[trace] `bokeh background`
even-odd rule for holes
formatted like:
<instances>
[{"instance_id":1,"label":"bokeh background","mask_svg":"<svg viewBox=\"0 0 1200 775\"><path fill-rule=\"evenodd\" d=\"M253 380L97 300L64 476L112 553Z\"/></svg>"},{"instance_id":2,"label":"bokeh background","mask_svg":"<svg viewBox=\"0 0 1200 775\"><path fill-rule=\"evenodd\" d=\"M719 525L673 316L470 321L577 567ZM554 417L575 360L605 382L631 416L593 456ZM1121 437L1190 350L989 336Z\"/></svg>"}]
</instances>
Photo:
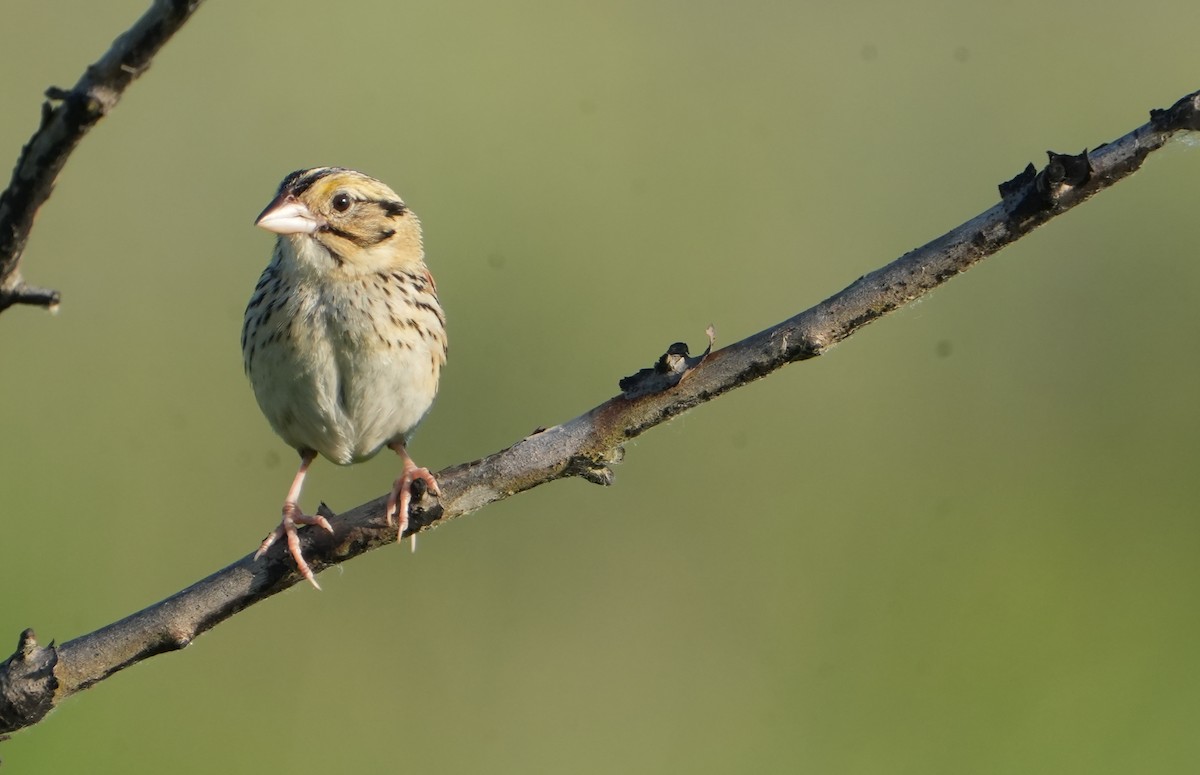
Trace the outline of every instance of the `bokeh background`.
<instances>
[{"instance_id":1,"label":"bokeh background","mask_svg":"<svg viewBox=\"0 0 1200 775\"><path fill-rule=\"evenodd\" d=\"M187 648L137 666L77 697L0 748L12 772L572 772L1064 773L1194 772L1200 755L1200 530L1196 478L1200 267L1195 231L1200 152L1181 143L1155 156L1142 172L828 354L719 399L631 443L612 489L571 481L541 488L425 535L418 553L384 549L241 614ZM23 627L63 642L156 601L250 551L274 524L295 460L262 419L243 375L238 340L243 308L272 244L251 222L287 171L323 163L358 167L391 183L423 218L429 258L451 320L451 358L438 402L411 449L431 469L484 455L596 405L676 339L701 346L709 322L727 344L785 318L995 203L996 186L1051 149L1072 153L1116 137L1199 85L1194 55L1200 8L1191 0L1149 0L1118 16L1084 2L984 4L934 2L208 3L72 157L32 235L25 275L64 292L59 316L22 308L0 315L0 631L6 655ZM7 0L0 14L0 156L11 161L35 127L44 88L70 85L145 8L146 0ZM384 493L396 471L391 455L351 469L317 465L303 502L343 510Z\"/></svg>"}]
</instances>

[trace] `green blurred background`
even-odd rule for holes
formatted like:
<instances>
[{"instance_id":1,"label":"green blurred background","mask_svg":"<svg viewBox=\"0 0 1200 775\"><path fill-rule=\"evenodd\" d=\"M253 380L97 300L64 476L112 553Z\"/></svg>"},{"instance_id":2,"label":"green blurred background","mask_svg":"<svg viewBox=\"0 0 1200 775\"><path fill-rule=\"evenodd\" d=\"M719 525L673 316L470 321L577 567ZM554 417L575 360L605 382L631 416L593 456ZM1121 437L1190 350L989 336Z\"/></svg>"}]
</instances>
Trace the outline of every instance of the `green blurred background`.
<instances>
[{"instance_id":1,"label":"green blurred background","mask_svg":"<svg viewBox=\"0 0 1200 775\"><path fill-rule=\"evenodd\" d=\"M1155 156L1141 173L825 356L733 393L636 440L608 490L574 480L538 489L428 534L417 554L386 548L245 612L186 649L139 665L64 704L49 720L0 747L12 772L609 772L1050 773L1194 772L1200 756L1198 441L1196 184L1200 154L1180 143ZM72 157L34 231L24 263L28 279L63 291L61 315L19 308L0 315L3 655L31 625L43 640L74 638L160 599L250 551L276 522L295 456L268 430L243 375L238 340L244 307L272 241L250 224L287 171L325 163L358 167L392 184L423 218L430 262L451 320L451 358L438 401L412 449L432 469L475 458L593 407L679 338L699 347L710 322L724 345L775 323L992 205L998 184L1049 149L1072 153L1114 138L1197 87L1195 0L1148 1L1119 16L1087 3L419 3L208 3ZM35 127L44 88L70 85L145 8L146 0L6 0L0 32L0 156L11 161ZM318 464L303 502L343 510L384 493L397 468L388 454L351 470Z\"/></svg>"}]
</instances>

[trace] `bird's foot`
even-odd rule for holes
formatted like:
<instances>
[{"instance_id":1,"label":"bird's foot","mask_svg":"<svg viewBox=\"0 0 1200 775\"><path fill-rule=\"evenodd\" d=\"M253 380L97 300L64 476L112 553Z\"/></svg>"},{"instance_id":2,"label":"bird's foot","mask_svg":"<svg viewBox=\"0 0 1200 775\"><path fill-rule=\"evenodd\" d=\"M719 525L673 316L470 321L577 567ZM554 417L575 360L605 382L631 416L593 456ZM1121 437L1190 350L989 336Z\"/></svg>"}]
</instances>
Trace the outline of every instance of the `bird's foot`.
<instances>
[{"instance_id":1,"label":"bird's foot","mask_svg":"<svg viewBox=\"0 0 1200 775\"><path fill-rule=\"evenodd\" d=\"M327 519L321 515L310 516L303 514L298 505L290 501L284 504L282 522L263 541L253 557L257 560L280 538L286 536L287 545L299 573L317 589L321 589L311 569L303 557L296 525L317 525L332 534L333 530Z\"/></svg>"},{"instance_id":2,"label":"bird's foot","mask_svg":"<svg viewBox=\"0 0 1200 775\"><path fill-rule=\"evenodd\" d=\"M393 523L393 514L399 523L398 540L402 540L409 523L409 508L412 499L411 486L415 481L420 480L424 482L429 492L436 496L441 494L436 480L428 469L416 466L406 455L404 467L401 475L395 482L388 498L385 512L389 526ZM412 537L412 548L415 552L416 542L416 533Z\"/></svg>"}]
</instances>

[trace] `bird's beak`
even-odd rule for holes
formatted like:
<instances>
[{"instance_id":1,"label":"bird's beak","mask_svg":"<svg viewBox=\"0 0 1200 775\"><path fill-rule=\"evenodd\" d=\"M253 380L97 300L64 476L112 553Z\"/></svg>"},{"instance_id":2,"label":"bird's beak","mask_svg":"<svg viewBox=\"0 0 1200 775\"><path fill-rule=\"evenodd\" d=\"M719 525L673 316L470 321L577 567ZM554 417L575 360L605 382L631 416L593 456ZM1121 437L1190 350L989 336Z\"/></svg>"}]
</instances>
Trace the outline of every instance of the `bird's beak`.
<instances>
[{"instance_id":1,"label":"bird's beak","mask_svg":"<svg viewBox=\"0 0 1200 775\"><path fill-rule=\"evenodd\" d=\"M320 226L320 222L308 208L290 194L281 194L265 208L255 221L255 225L271 232L283 235L292 234L312 233Z\"/></svg>"}]
</instances>

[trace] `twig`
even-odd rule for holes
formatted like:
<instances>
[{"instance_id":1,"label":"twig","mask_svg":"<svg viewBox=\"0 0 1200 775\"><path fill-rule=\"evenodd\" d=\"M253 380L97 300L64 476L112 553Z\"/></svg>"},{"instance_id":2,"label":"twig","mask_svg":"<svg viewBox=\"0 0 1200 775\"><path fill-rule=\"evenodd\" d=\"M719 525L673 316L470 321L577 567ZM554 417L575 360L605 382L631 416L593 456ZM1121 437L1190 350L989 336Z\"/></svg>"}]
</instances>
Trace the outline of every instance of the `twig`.
<instances>
[{"instance_id":1,"label":"twig","mask_svg":"<svg viewBox=\"0 0 1200 775\"><path fill-rule=\"evenodd\" d=\"M621 459L624 442L669 419L790 363L819 356L863 326L917 298L1049 220L1136 171L1147 156L1181 131L1200 129L1200 91L1181 99L1171 109L1151 111L1151 121L1110 144L1076 155L1049 154L1049 162L1039 173L1032 166L1000 187L1001 202L960 227L862 278L809 310L721 350L689 359L686 347L675 343L654 367L621 381L623 394L562 425L539 430L509 448L482 459L448 468L437 475L443 496L434 504L427 495L418 499L410 518L411 532L418 532L541 484L574 475L604 485L612 482L611 464ZM39 647L30 629L22 633L17 652L0 667L0 733L35 724L59 701L149 656L185 647L202 633L245 608L287 588L301 580L281 546L276 546L259 563L247 556L169 598L113 624L59 646ZM398 538L385 524L382 497L337 516L328 513L335 534L303 529L304 554L316 573Z\"/></svg>"},{"instance_id":2,"label":"twig","mask_svg":"<svg viewBox=\"0 0 1200 775\"><path fill-rule=\"evenodd\" d=\"M0 196L0 312L16 304L32 305L55 309L61 300L58 291L27 285L20 272L20 262L37 212L49 197L55 181L73 150L92 127L115 107L126 88L148 68L154 55L191 16L204 0L155 0L149 10L126 32L116 39L108 52L87 70L71 90L52 87L46 91L47 102L43 103L40 126L22 149L8 187Z\"/></svg>"}]
</instances>

